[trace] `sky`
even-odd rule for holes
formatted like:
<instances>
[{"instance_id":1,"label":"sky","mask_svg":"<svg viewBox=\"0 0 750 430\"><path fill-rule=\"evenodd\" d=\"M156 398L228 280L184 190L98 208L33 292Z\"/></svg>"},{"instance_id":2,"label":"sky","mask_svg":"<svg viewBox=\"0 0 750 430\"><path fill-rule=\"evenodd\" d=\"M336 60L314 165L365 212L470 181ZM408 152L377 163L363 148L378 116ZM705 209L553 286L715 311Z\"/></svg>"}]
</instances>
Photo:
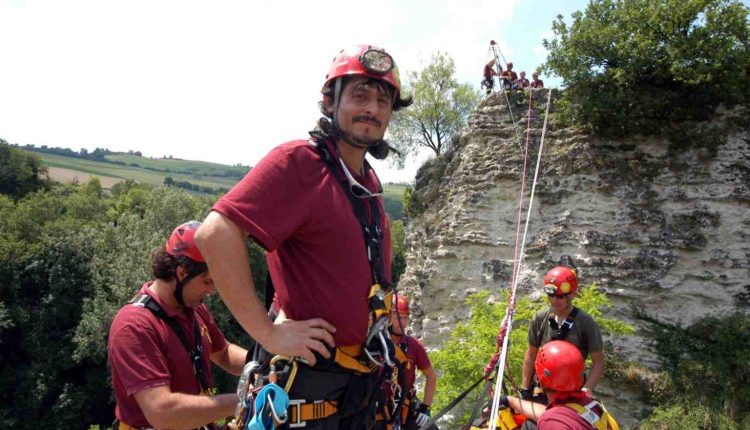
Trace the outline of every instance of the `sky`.
<instances>
[{"instance_id":1,"label":"sky","mask_svg":"<svg viewBox=\"0 0 750 430\"><path fill-rule=\"evenodd\" d=\"M319 116L320 90L332 59L342 48L360 43L384 47L397 62L402 77L425 66L436 51L449 54L455 61L457 80L479 88L484 64L490 59L489 41L496 40L505 58L515 63L515 70L529 73L544 62L546 55L541 39L552 37L551 24L558 13L568 18L572 12L586 8L587 0L382 0L375 2L352 0L313 1L231 0L196 1L190 0L0 0L0 137L11 143L93 150L96 146L116 151L140 150L145 156L179 158L233 164L254 165L274 147L286 141L307 137ZM383 182L411 182L419 163L430 154L425 152L398 171L386 162L373 162ZM542 76L547 86L560 84L556 77Z\"/></svg>"}]
</instances>

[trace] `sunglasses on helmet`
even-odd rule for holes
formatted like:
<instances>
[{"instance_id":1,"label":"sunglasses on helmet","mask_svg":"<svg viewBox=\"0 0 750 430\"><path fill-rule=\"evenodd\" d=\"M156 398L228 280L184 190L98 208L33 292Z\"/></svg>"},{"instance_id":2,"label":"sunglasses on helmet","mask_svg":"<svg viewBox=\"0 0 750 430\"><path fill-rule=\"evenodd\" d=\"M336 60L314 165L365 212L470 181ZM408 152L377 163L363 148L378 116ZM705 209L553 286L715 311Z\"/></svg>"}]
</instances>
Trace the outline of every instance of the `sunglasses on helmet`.
<instances>
[{"instance_id":1,"label":"sunglasses on helmet","mask_svg":"<svg viewBox=\"0 0 750 430\"><path fill-rule=\"evenodd\" d=\"M353 177L342 158L339 157L339 161L341 165L347 179L350 190L353 195L358 198L371 198L383 195L381 190L375 193L370 192L367 188L362 185Z\"/></svg>"}]
</instances>

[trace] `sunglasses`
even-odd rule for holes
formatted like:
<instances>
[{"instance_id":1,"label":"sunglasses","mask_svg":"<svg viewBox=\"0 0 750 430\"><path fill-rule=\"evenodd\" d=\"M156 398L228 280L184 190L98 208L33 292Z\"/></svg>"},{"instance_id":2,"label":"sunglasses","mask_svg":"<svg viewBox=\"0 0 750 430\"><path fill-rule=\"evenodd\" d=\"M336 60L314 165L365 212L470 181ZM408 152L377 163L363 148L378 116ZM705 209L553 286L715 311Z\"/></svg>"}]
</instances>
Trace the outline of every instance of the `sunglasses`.
<instances>
[{"instance_id":1,"label":"sunglasses","mask_svg":"<svg viewBox=\"0 0 750 430\"><path fill-rule=\"evenodd\" d=\"M382 194L382 190L376 193L372 193L365 187L358 182L356 180L352 175L344 162L342 158L339 157L339 161L346 176L349 186L351 192L355 197L364 199L365 198L371 198L383 195Z\"/></svg>"}]
</instances>

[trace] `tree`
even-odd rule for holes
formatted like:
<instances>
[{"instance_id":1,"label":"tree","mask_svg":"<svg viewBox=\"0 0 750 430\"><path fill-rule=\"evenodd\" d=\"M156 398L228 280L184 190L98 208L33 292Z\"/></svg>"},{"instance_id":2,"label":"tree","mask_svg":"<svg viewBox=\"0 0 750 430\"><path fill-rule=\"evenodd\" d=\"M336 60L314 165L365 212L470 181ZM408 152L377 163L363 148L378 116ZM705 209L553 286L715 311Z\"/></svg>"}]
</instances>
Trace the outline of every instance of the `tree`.
<instances>
[{"instance_id":1,"label":"tree","mask_svg":"<svg viewBox=\"0 0 750 430\"><path fill-rule=\"evenodd\" d=\"M431 63L421 71L410 73L401 91L414 96L414 104L410 107L394 113L389 129L390 138L394 145L404 156L415 153L422 147L430 148L437 157L446 151L461 128L465 126L469 114L478 103L479 95L469 84L460 84L454 79L455 69L453 60L446 54L438 53L433 55ZM401 157L399 163L403 166L405 157Z\"/></svg>"},{"instance_id":2,"label":"tree","mask_svg":"<svg viewBox=\"0 0 750 430\"><path fill-rule=\"evenodd\" d=\"M10 145L4 140L0 138L0 194L6 194L15 198L19 198L31 192L46 187L48 183L46 176L47 171L45 166L43 166L41 160L37 155L26 153L19 148Z\"/></svg>"},{"instance_id":3,"label":"tree","mask_svg":"<svg viewBox=\"0 0 750 430\"><path fill-rule=\"evenodd\" d=\"M567 119L609 134L623 135L634 130L641 132L656 132L673 122L705 119L719 103L734 103L747 101L750 82L750 27L748 23L748 8L737 0L596 0L590 2L584 13L575 12L570 27L560 15L553 23L554 40L543 42L549 53L544 69L560 76L567 89L559 106Z\"/></svg>"}]
</instances>

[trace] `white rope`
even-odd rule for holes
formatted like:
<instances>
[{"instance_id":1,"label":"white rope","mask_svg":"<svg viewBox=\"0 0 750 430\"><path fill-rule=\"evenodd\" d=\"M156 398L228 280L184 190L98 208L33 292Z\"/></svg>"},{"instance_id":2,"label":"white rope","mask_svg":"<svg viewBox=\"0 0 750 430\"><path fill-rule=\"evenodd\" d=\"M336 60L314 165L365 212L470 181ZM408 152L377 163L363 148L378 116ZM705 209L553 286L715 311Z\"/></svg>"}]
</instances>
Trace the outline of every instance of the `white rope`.
<instances>
[{"instance_id":1,"label":"white rope","mask_svg":"<svg viewBox=\"0 0 750 430\"><path fill-rule=\"evenodd\" d=\"M499 409L499 402L501 395L501 385L504 377L505 363L507 357L508 347L512 327L513 317L515 311L514 306L507 307L511 311L506 314L503 323L507 320L507 327L503 343L500 359L498 363L498 371L494 393L490 419L490 430L496 430L497 417ZM549 89L545 114L534 177L532 185L523 236L521 243L521 248L518 259L518 273L521 270L529 224L537 181L540 168L549 110L551 98L551 89ZM516 274L511 293L514 301L518 283L519 276Z\"/></svg>"}]
</instances>

